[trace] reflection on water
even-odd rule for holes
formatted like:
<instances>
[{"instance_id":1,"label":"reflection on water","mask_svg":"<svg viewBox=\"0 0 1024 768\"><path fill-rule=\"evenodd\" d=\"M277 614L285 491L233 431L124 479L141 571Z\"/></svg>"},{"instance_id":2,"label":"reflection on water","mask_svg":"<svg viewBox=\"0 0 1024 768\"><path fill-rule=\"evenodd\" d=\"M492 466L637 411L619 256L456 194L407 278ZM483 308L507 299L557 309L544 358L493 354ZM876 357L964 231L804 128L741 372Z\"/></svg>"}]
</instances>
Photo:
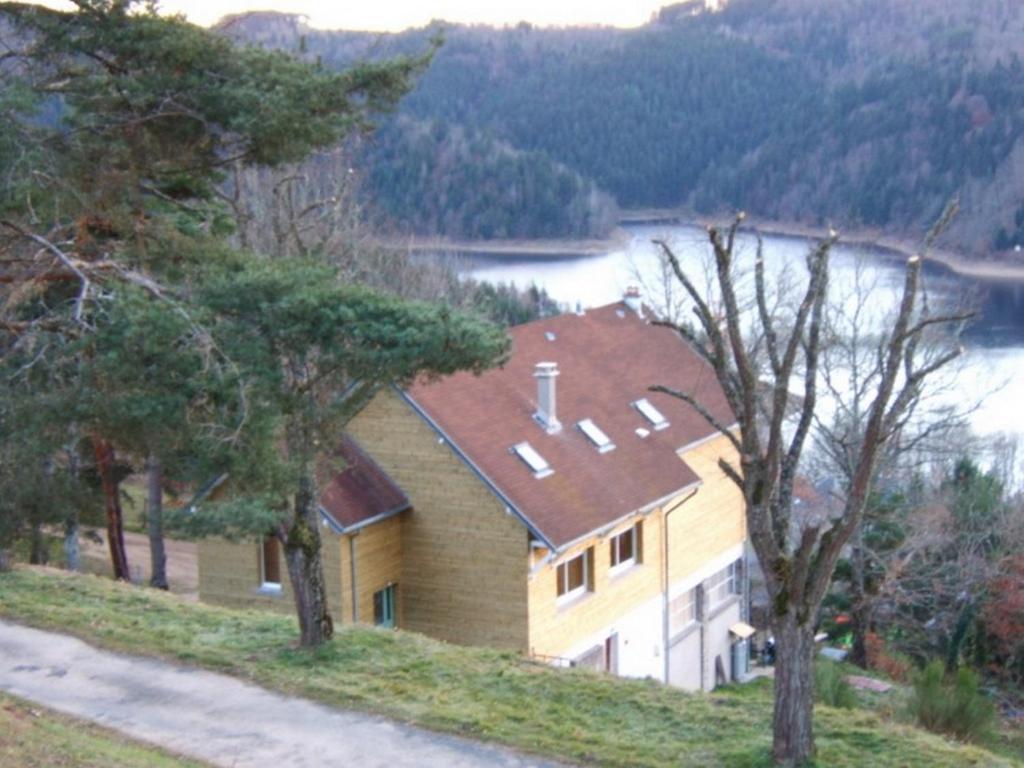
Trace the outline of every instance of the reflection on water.
<instances>
[{"instance_id":1,"label":"reflection on water","mask_svg":"<svg viewBox=\"0 0 1024 768\"><path fill-rule=\"evenodd\" d=\"M967 349L956 382L961 396L985 399L972 421L975 430L983 435L1006 431L1024 435L1024 282L980 280L958 276L943 266L929 262L925 271L929 302L973 307L979 314L964 336ZM632 238L626 247L599 256L579 257L544 256L534 257L472 255L468 272L477 279L495 282L513 282L522 288L534 282L559 302L569 306L596 307L619 299L628 285L641 284L650 303L664 305L662 265L653 238L669 241L685 268L702 290L709 257L705 232L697 227L644 225L628 228ZM850 301L856 284L872 286L872 305L878 319L895 303L903 283L903 256L883 250L839 244L832 253L832 296ZM764 240L766 269L773 278L799 282L805 274L802 266L809 242L799 237L769 236ZM740 236L737 257L753 257L757 244L751 236Z\"/></svg>"}]
</instances>

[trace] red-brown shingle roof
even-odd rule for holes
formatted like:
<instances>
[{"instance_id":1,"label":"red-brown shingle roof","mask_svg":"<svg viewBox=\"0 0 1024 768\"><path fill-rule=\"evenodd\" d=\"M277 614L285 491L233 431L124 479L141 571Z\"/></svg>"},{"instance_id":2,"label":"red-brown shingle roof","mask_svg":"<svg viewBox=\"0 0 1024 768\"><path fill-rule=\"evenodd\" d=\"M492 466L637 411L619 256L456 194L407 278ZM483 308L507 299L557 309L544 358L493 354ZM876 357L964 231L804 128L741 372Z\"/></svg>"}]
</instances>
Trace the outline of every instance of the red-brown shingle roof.
<instances>
[{"instance_id":1,"label":"red-brown shingle roof","mask_svg":"<svg viewBox=\"0 0 1024 768\"><path fill-rule=\"evenodd\" d=\"M351 530L407 509L410 505L407 496L373 460L350 437L344 436L335 454L334 461L341 460L343 467L332 471L329 464L322 468L321 474L326 477L321 483L320 507L339 530Z\"/></svg>"},{"instance_id":2,"label":"red-brown shingle roof","mask_svg":"<svg viewBox=\"0 0 1024 768\"><path fill-rule=\"evenodd\" d=\"M406 394L547 541L560 547L668 496L700 480L677 455L677 450L715 433L695 409L672 397L646 391L656 383L695 394L724 424L735 422L711 369L673 331L651 325L618 302L580 315L568 314L512 328L513 352L506 367L477 376L462 372L435 382L418 382ZM549 361L558 363L556 412L563 429L550 435L533 419L537 404L536 363ZM527 441L550 465L554 473L540 480L510 448ZM578 421L590 418L617 447L602 454L577 427ZM669 427L657 431L631 403L645 397L668 419ZM647 438L637 436L637 427L649 430Z\"/></svg>"}]
</instances>

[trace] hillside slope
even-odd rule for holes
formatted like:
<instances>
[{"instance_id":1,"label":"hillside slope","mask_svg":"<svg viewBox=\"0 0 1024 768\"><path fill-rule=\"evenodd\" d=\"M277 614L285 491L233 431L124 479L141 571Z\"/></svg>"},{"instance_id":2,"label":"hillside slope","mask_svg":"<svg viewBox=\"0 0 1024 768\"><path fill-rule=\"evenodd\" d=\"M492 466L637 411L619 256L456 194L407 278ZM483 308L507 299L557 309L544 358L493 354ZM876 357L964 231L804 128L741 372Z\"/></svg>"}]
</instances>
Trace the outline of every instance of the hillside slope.
<instances>
[{"instance_id":1,"label":"hillside slope","mask_svg":"<svg viewBox=\"0 0 1024 768\"><path fill-rule=\"evenodd\" d=\"M558 670L509 652L452 646L413 633L344 626L329 645L314 652L297 650L294 618L266 612L236 611L183 602L160 591L45 570L23 568L0 576L0 617L70 633L101 646L131 653L154 655L233 674L271 688L316 699L332 705L367 710L443 731L450 731L592 766L757 766L770 764L771 694L768 681L709 694L687 694L651 681L620 679L584 670ZM815 712L820 765L834 766L1010 766L1015 762L979 748L952 744L932 734L894 723L869 710L837 710L821 707Z\"/></svg>"},{"instance_id":2,"label":"hillside slope","mask_svg":"<svg viewBox=\"0 0 1024 768\"><path fill-rule=\"evenodd\" d=\"M526 179L562 168L575 174L579 200L600 200L595 188L611 195L621 207L684 207L702 214L741 208L766 218L873 228L905 236L923 232L952 197L960 196L963 208L946 245L976 255L1024 241L1024 5L1013 0L837 0L733 0L719 13L692 13L692 4L667 7L650 24L635 30L448 27L445 44L413 93L403 102L400 119L444 126L432 150L439 157L452 130L485 137L529 157L520 167ZM355 59L424 51L431 32L422 29L391 36L317 31L281 14L251 14L227 20L222 29L238 39L303 51L330 66L343 66ZM421 188L402 180L415 177L424 148L386 142L366 157L371 166L384 162L391 171L374 175L371 191L384 209L426 231L451 234L449 221L458 221L463 235L479 234L479 209L470 216L422 215L417 208ZM549 216L530 217L548 203L525 196L512 207L500 194L490 198L491 220L526 235L548 222L546 234L601 230L602 215L552 222ZM462 158L486 174L489 163L482 155ZM448 183L442 174L437 191Z\"/></svg>"}]
</instances>

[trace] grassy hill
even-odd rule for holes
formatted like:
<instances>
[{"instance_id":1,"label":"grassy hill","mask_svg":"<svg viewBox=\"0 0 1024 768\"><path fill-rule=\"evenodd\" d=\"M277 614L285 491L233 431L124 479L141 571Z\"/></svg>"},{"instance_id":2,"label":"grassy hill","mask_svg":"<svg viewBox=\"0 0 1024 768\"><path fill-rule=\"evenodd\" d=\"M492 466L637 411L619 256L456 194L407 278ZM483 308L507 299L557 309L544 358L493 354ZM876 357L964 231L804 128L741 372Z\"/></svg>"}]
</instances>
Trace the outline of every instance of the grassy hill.
<instances>
[{"instance_id":1,"label":"grassy hill","mask_svg":"<svg viewBox=\"0 0 1024 768\"><path fill-rule=\"evenodd\" d=\"M343 626L332 643L316 652L300 651L295 644L297 631L293 618L262 612L229 610L184 602L174 596L89 576L75 576L47 570L24 568L0 576L0 616L30 625L69 632L99 646L137 654L153 655L234 675L283 692L309 697L333 705L370 711L434 729L505 744L527 751L597 766L756 766L769 765L771 694L769 681L723 690L710 695L688 694L648 681L618 679L583 670L557 670L508 652L457 647L407 632ZM1015 761L972 746L958 745L928 733L889 721L883 710L818 708L815 715L820 766L921 766L1016 765Z\"/></svg>"},{"instance_id":2,"label":"grassy hill","mask_svg":"<svg viewBox=\"0 0 1024 768\"><path fill-rule=\"evenodd\" d=\"M52 712L7 695L0 694L0 765L21 768L110 768L200 768L204 764L137 743L106 729Z\"/></svg>"}]
</instances>

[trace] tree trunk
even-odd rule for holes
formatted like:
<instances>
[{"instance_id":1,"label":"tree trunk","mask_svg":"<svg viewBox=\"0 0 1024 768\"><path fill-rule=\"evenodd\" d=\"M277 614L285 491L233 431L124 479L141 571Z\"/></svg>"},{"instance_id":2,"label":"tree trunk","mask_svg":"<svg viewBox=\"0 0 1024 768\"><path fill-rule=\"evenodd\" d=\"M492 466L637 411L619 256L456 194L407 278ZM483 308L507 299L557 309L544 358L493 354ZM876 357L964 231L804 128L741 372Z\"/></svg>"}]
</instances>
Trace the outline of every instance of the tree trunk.
<instances>
[{"instance_id":1,"label":"tree trunk","mask_svg":"<svg viewBox=\"0 0 1024 768\"><path fill-rule=\"evenodd\" d=\"M863 543L862 522L854 533L852 544L851 563L851 619L852 645L850 662L866 670L868 665L866 637L870 629L868 598L866 592L865 558Z\"/></svg>"},{"instance_id":2,"label":"tree trunk","mask_svg":"<svg viewBox=\"0 0 1024 768\"><path fill-rule=\"evenodd\" d=\"M114 449L109 443L96 437L93 441L97 469L100 476L106 511L108 539L114 578L118 580L130 581L130 576L123 536L123 515L120 501L119 482L115 474L114 459Z\"/></svg>"},{"instance_id":3,"label":"tree trunk","mask_svg":"<svg viewBox=\"0 0 1024 768\"><path fill-rule=\"evenodd\" d=\"M316 647L327 641L333 634L333 623L328 611L325 583L322 565L316 487L315 479L306 476L301 482L301 489L296 495L292 522L284 541L284 552L292 584L295 604L300 626L301 638L300 642L303 647Z\"/></svg>"},{"instance_id":4,"label":"tree trunk","mask_svg":"<svg viewBox=\"0 0 1024 768\"><path fill-rule=\"evenodd\" d=\"M78 511L73 509L68 514L65 520L63 548L66 569L70 571L79 571L81 566L80 560L79 527Z\"/></svg>"},{"instance_id":5,"label":"tree trunk","mask_svg":"<svg viewBox=\"0 0 1024 768\"><path fill-rule=\"evenodd\" d=\"M29 563L35 565L46 565L49 560L49 556L48 543L42 527L41 523L33 523L31 530L31 549Z\"/></svg>"},{"instance_id":6,"label":"tree trunk","mask_svg":"<svg viewBox=\"0 0 1024 768\"><path fill-rule=\"evenodd\" d=\"M151 572L150 585L165 590L169 589L166 572L166 558L162 524L162 513L163 473L162 462L151 452L146 461L147 481L147 528L149 539L151 558Z\"/></svg>"},{"instance_id":7,"label":"tree trunk","mask_svg":"<svg viewBox=\"0 0 1024 768\"><path fill-rule=\"evenodd\" d=\"M64 536L63 547L66 569L72 571L81 570L79 532L80 527L79 514L76 498L69 508L64 524ZM69 475L73 484L77 490L80 479L79 457L76 440L72 440L66 448Z\"/></svg>"},{"instance_id":8,"label":"tree trunk","mask_svg":"<svg viewBox=\"0 0 1024 768\"><path fill-rule=\"evenodd\" d=\"M814 628L812 622L802 623L792 613L773 619L777 651L775 667L773 733L773 756L777 764L787 766L801 766L813 759L814 747L812 725L814 686L813 662L814 658Z\"/></svg>"},{"instance_id":9,"label":"tree trunk","mask_svg":"<svg viewBox=\"0 0 1024 768\"><path fill-rule=\"evenodd\" d=\"M11 570L12 565L9 553L5 548L0 547L0 573Z\"/></svg>"}]
</instances>

